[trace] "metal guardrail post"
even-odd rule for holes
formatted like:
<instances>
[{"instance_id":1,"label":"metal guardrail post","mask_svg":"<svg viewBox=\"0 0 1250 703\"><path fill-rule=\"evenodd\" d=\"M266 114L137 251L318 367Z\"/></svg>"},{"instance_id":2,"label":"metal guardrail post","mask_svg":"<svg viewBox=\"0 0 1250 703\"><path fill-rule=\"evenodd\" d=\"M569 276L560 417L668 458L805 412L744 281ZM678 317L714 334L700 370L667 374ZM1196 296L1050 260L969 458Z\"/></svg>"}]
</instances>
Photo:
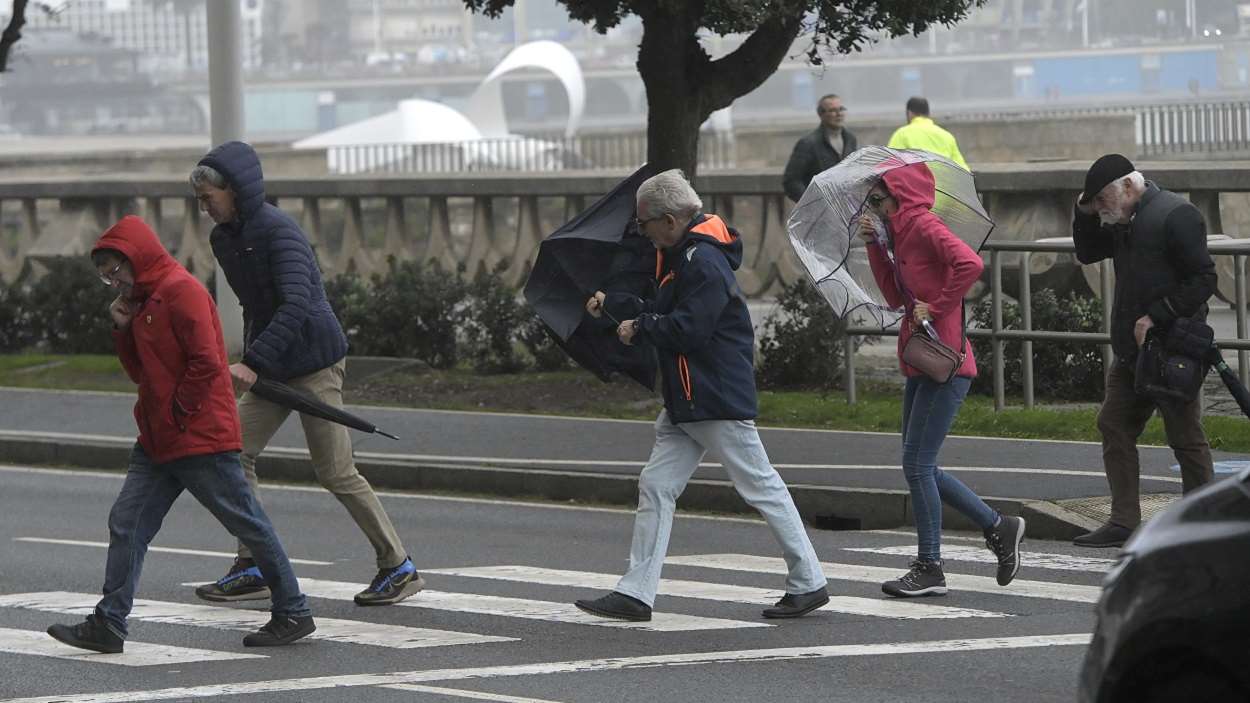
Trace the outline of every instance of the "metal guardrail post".
<instances>
[{"instance_id":1,"label":"metal guardrail post","mask_svg":"<svg viewBox=\"0 0 1250 703\"><path fill-rule=\"evenodd\" d=\"M1002 332L1002 295L1001 272L1001 256L997 250L991 250L991 293L992 315L992 334L991 341L993 352L993 379L995 411L1002 411L1005 407L1005 392L1003 346L1001 339L998 335Z\"/></svg>"},{"instance_id":2,"label":"metal guardrail post","mask_svg":"<svg viewBox=\"0 0 1250 703\"><path fill-rule=\"evenodd\" d=\"M1021 260L1021 266L1019 274L1019 296L1018 303L1020 308L1023 331L1032 332L1031 290L1030 276L1032 252L1023 252ZM1022 345L1022 380L1025 409L1033 409L1034 403L1033 341L1024 341Z\"/></svg>"},{"instance_id":3,"label":"metal guardrail post","mask_svg":"<svg viewBox=\"0 0 1250 703\"><path fill-rule=\"evenodd\" d=\"M854 360L855 350L855 336L848 331L844 337L844 383L846 390L847 404L852 405L857 402L856 383Z\"/></svg>"},{"instance_id":4,"label":"metal guardrail post","mask_svg":"<svg viewBox=\"0 0 1250 703\"><path fill-rule=\"evenodd\" d=\"M1247 330L1247 298L1245 265L1246 257L1242 255L1234 255L1235 303L1236 326L1238 339L1245 339ZM1238 350L1238 373L1240 381L1244 385L1250 384L1250 355L1244 350Z\"/></svg>"}]
</instances>

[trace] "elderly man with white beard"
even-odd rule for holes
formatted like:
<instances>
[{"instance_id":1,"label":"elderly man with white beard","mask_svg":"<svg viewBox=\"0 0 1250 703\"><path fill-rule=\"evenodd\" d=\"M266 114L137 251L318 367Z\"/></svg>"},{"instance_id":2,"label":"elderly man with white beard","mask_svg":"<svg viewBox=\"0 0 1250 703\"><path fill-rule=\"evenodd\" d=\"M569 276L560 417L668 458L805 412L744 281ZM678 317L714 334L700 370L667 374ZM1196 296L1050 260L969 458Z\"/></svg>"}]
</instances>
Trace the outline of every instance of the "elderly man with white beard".
<instances>
[{"instance_id":1,"label":"elderly man with white beard","mask_svg":"<svg viewBox=\"0 0 1250 703\"><path fill-rule=\"evenodd\" d=\"M1073 231L1077 259L1084 265L1112 257L1116 276L1110 331L1115 359L1106 381L1105 397L1096 422L1102 437L1104 467L1112 497L1110 520L1103 526L1074 540L1075 545L1090 547L1120 547L1141 521L1137 440L1155 409L1161 414L1168 442L1180 464L1185 494L1213 480L1211 450L1202 426L1200 400L1163 400L1135 391L1135 364L1139 351L1152 327L1165 332L1178 318L1205 320L1208 299L1214 291L1217 277L1206 243L1206 225L1199 210L1187 200L1146 180L1127 158L1117 153L1101 156L1087 172L1084 188L1074 208Z\"/></svg>"}]
</instances>

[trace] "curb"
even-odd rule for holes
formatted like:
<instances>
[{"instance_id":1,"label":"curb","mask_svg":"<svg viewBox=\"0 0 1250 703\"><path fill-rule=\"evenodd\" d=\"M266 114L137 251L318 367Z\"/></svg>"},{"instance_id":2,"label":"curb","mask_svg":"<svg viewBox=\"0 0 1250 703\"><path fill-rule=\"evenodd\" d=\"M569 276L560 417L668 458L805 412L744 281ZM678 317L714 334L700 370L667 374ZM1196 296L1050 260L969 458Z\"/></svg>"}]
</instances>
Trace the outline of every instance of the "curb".
<instances>
[{"instance_id":1,"label":"curb","mask_svg":"<svg viewBox=\"0 0 1250 703\"><path fill-rule=\"evenodd\" d=\"M637 476L580 471L479 466L357 457L357 469L374 486L380 489L484 494L507 498L533 498L561 502L594 502L631 507L636 505L638 489ZM914 524L908 491L902 490L831 486L791 483L788 488L803 519L816 529L892 529ZM103 467L124 467L128 462L133 440L100 436L84 437L76 441L0 435L0 462L99 470ZM1004 514L1025 516L1030 538L1068 540L1095 527L1090 520L1050 502L986 496L986 503ZM678 508L725 513L757 515L726 480L692 479L678 501ZM257 473L263 479L306 484L315 483L307 450L276 447L268 449L258 462ZM953 510L944 507L943 524L954 529L979 531L971 522Z\"/></svg>"}]
</instances>

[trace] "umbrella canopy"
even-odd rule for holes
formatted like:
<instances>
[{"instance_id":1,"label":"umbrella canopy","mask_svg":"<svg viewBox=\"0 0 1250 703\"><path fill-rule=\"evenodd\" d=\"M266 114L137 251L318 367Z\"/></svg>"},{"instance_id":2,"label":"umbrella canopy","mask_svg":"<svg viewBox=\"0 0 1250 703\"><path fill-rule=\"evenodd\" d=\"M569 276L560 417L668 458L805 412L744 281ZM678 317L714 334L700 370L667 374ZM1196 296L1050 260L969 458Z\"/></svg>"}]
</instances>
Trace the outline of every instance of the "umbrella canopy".
<instances>
[{"instance_id":1,"label":"umbrella canopy","mask_svg":"<svg viewBox=\"0 0 1250 703\"><path fill-rule=\"evenodd\" d=\"M654 389L657 369L654 351L645 345L626 346L620 343L615 332L617 324L606 315L596 320L585 312L585 303L596 291L629 293L645 298L651 296L655 284L656 252L650 241L638 234L635 222L635 197L639 185L653 173L644 165L602 198L564 225L542 242L524 291L526 299L538 314L555 340L577 363L606 381L613 372L624 373L649 389Z\"/></svg>"},{"instance_id":2,"label":"umbrella canopy","mask_svg":"<svg viewBox=\"0 0 1250 703\"><path fill-rule=\"evenodd\" d=\"M888 306L878 288L869 268L866 245L857 235L859 217L866 212L876 220L879 241L885 243L888 237L885 226L866 206L869 191L888 171L917 163L925 163L935 180L935 200L932 212L942 219L949 229L976 251L980 250L994 226L978 199L972 174L948 159L926 151L869 146L853 152L835 166L815 176L789 218L787 228L792 247L811 279L838 317L884 329L897 323L903 313Z\"/></svg>"},{"instance_id":3,"label":"umbrella canopy","mask_svg":"<svg viewBox=\"0 0 1250 703\"><path fill-rule=\"evenodd\" d=\"M367 433L376 433L395 440L400 438L378 428L368 421L342 409L331 406L286 384L270 379L260 378L251 386L250 391L265 399L304 414L313 416L343 425Z\"/></svg>"}]
</instances>

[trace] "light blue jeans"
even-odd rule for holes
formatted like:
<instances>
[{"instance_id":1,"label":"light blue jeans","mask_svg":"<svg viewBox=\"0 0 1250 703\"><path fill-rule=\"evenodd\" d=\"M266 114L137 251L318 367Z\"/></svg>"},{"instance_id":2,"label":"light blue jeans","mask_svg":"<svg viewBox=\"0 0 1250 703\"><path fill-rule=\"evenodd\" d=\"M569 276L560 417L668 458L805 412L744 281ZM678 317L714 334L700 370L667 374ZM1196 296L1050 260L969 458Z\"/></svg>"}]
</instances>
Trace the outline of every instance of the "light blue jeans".
<instances>
[{"instance_id":1,"label":"light blue jeans","mask_svg":"<svg viewBox=\"0 0 1250 703\"><path fill-rule=\"evenodd\" d=\"M655 423L656 439L650 458L639 479L639 503L634 525L629 569L616 586L615 590L653 606L671 533L676 501L709 449L718 456L735 488L747 503L760 512L782 549L788 569L785 589L788 594L803 594L818 590L827 584L817 557L786 485L769 461L753 421L720 420L673 424L662 410Z\"/></svg>"},{"instance_id":2,"label":"light blue jeans","mask_svg":"<svg viewBox=\"0 0 1250 703\"><path fill-rule=\"evenodd\" d=\"M971 384L971 378L957 377L942 385L926 377L908 377L905 388L902 421L902 466L911 496L918 537L918 559L937 561L940 557L942 502L950 505L984 530L993 526L998 514L962 482L937 467L937 458L943 442Z\"/></svg>"}]
</instances>

